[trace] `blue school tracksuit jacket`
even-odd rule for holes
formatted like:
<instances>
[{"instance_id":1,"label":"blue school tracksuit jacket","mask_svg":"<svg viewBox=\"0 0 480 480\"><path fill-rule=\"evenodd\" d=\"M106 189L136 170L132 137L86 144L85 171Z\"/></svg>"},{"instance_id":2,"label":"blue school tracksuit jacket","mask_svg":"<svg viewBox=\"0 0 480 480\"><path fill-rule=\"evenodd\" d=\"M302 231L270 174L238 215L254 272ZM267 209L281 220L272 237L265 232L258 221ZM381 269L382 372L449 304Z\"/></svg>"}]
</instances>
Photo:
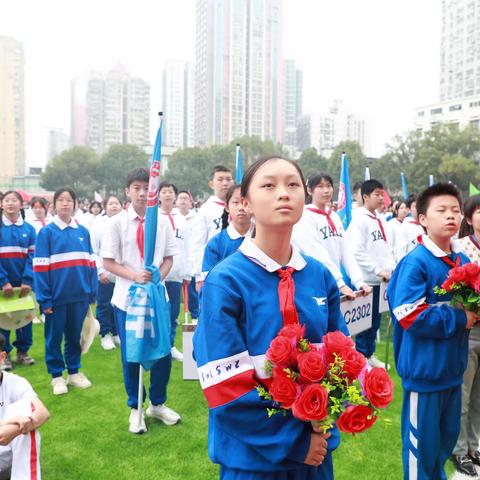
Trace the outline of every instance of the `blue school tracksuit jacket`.
<instances>
[{"instance_id":1,"label":"blue school tracksuit jacket","mask_svg":"<svg viewBox=\"0 0 480 480\"><path fill-rule=\"evenodd\" d=\"M97 273L88 230L79 224L77 228L67 227L62 231L53 221L39 231L35 247L35 256L33 261L34 279L34 290L39 304L43 309L61 305L83 301L95 302L97 286Z\"/></svg>"},{"instance_id":2,"label":"blue school tracksuit jacket","mask_svg":"<svg viewBox=\"0 0 480 480\"><path fill-rule=\"evenodd\" d=\"M0 233L0 288L7 283L11 283L13 287L18 287L22 284L28 285L32 287L33 283L32 261L35 247L35 229L29 224L24 221L19 220L16 224L8 224L2 223Z\"/></svg>"},{"instance_id":3,"label":"blue school tracksuit jacket","mask_svg":"<svg viewBox=\"0 0 480 480\"><path fill-rule=\"evenodd\" d=\"M224 229L208 241L205 250L202 265L202 273L207 274L216 265L221 261L236 251L242 243L245 237L241 237L233 239L228 235L228 229Z\"/></svg>"},{"instance_id":4,"label":"blue school tracksuit jacket","mask_svg":"<svg viewBox=\"0 0 480 480\"><path fill-rule=\"evenodd\" d=\"M434 293L434 287L442 284L447 277L451 267L441 258L446 256L424 235L424 244L420 244L401 260L394 272L388 286L388 298L394 324L394 352L397 369L403 383L402 429L402 456L405 479L429 480L446 479L444 465L454 448L460 429L461 399L461 387L468 354L468 332L466 328L466 315L464 311L450 306L451 296L440 296ZM462 265L470 261L464 254L454 252L449 257L450 261Z\"/></svg>"},{"instance_id":5,"label":"blue school tracksuit jacket","mask_svg":"<svg viewBox=\"0 0 480 480\"><path fill-rule=\"evenodd\" d=\"M290 471L301 476L308 467L303 463L310 444L311 424L296 419L289 413L285 416L278 414L268 419L266 407L272 406L271 402L261 399L256 389L260 379L266 378L263 370L266 352L271 341L283 326L283 320L279 307L278 290L279 278L276 272L271 273L245 256L241 251L237 251L213 268L207 277L201 292L201 303L200 316L194 339L194 350L199 372L200 382L209 406L209 454L212 460L226 468L252 472L273 472ZM306 336L311 342L318 343L327 332L341 329L344 333L348 332L339 308L339 292L335 281L328 269L311 257L303 256L306 261L304 268L293 273L295 288L295 301L300 323L306 325ZM328 442L330 451L339 445L339 433L335 427Z\"/></svg>"}]
</instances>

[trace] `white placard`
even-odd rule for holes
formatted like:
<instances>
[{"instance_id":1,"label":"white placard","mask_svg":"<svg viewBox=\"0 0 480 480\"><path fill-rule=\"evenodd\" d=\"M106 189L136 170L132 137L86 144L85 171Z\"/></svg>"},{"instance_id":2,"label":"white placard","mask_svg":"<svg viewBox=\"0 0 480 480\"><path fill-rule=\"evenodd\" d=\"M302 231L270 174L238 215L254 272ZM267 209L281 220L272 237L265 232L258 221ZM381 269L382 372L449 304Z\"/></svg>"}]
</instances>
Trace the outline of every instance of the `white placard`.
<instances>
[{"instance_id":1,"label":"white placard","mask_svg":"<svg viewBox=\"0 0 480 480\"><path fill-rule=\"evenodd\" d=\"M184 325L183 332L183 380L198 380L198 376L197 365L193 357L193 345L194 325Z\"/></svg>"},{"instance_id":2,"label":"white placard","mask_svg":"<svg viewBox=\"0 0 480 480\"><path fill-rule=\"evenodd\" d=\"M340 306L341 311L350 333L350 335L355 335L372 327L373 292L368 295L366 296L358 296L353 300L342 300Z\"/></svg>"},{"instance_id":3,"label":"white placard","mask_svg":"<svg viewBox=\"0 0 480 480\"><path fill-rule=\"evenodd\" d=\"M387 289L388 283L383 281L382 281L380 285L379 309L379 313L389 312L389 306L387 296Z\"/></svg>"}]
</instances>

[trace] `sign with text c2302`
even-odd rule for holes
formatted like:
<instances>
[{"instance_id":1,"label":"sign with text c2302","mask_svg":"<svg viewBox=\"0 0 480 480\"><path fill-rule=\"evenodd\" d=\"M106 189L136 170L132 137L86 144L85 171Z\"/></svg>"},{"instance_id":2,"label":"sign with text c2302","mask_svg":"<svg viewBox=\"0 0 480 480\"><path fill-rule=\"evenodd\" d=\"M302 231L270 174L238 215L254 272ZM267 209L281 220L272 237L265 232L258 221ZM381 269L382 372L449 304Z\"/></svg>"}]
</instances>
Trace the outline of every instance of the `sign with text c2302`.
<instances>
[{"instance_id":1,"label":"sign with text c2302","mask_svg":"<svg viewBox=\"0 0 480 480\"><path fill-rule=\"evenodd\" d=\"M365 296L358 296L353 300L342 299L340 306L341 311L347 326L351 335L355 335L372 327L372 322L373 292Z\"/></svg>"}]
</instances>

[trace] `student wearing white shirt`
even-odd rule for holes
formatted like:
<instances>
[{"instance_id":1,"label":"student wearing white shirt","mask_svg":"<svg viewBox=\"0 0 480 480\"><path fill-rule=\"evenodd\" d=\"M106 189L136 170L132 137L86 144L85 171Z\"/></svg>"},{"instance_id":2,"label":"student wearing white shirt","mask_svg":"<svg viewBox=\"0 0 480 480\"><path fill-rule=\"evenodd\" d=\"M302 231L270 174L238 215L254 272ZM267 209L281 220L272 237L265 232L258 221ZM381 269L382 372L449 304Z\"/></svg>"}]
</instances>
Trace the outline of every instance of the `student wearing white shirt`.
<instances>
[{"instance_id":1,"label":"student wearing white shirt","mask_svg":"<svg viewBox=\"0 0 480 480\"><path fill-rule=\"evenodd\" d=\"M372 327L356 336L356 349L367 357L372 367L386 367L383 363L375 357L376 335L380 325L381 316L379 312L380 285L382 281L388 282L395 266L395 262L392 250L388 243L386 223L377 215L376 210L384 205L383 185L374 179L363 182L361 189L364 206L358 209L349 226L346 233L346 241L362 271L364 280L373 288Z\"/></svg>"},{"instance_id":2,"label":"student wearing white shirt","mask_svg":"<svg viewBox=\"0 0 480 480\"><path fill-rule=\"evenodd\" d=\"M117 276L112 300L118 332L120 337L124 383L128 398L128 405L131 409L129 420L129 432L134 433L142 433L147 431L142 411L140 426L138 423L138 398L139 364L126 362L126 312L128 304L128 290L134 282L145 283L151 280L153 274L144 268L143 245L143 226L146 212L149 178L149 171L143 168L138 168L129 173L126 180L125 192L131 203L127 210L122 211L108 222L102 245L101 253L104 268ZM147 416L158 419L167 425L174 425L180 421L180 416L174 411L166 406L167 389L171 368L171 354L155 362L150 371L149 406L146 411ZM159 268L161 279L165 279L172 267L174 255L179 254L172 229L167 218L159 214L158 221L154 257L154 264Z\"/></svg>"},{"instance_id":3,"label":"student wearing white shirt","mask_svg":"<svg viewBox=\"0 0 480 480\"><path fill-rule=\"evenodd\" d=\"M405 250L405 237L403 224L405 220L408 210L404 201L397 201L392 212L392 219L387 224L387 231L388 241L392 248L396 263L400 261L406 253Z\"/></svg>"},{"instance_id":4,"label":"student wearing white shirt","mask_svg":"<svg viewBox=\"0 0 480 480\"><path fill-rule=\"evenodd\" d=\"M105 231L108 220L121 211L122 207L121 203L118 197L112 195L107 198L105 202L105 214L96 216L91 225L91 235L92 247L95 257L98 279L96 316L100 324L101 347L105 350L112 350L121 343L117 333L113 309L111 302L115 284L115 277L103 267L103 262L100 252Z\"/></svg>"},{"instance_id":5,"label":"student wearing white shirt","mask_svg":"<svg viewBox=\"0 0 480 480\"><path fill-rule=\"evenodd\" d=\"M170 303L171 319L171 352L173 360L183 361L183 355L175 346L175 340L181 301L182 287L184 282L189 282L191 269L189 257L190 229L186 219L182 214L174 212L173 206L175 202L178 190L174 184L164 182L159 186L160 213L167 218L174 233L179 252L173 259L173 266L165 280L165 285L168 295Z\"/></svg>"},{"instance_id":6,"label":"student wearing white shirt","mask_svg":"<svg viewBox=\"0 0 480 480\"><path fill-rule=\"evenodd\" d=\"M193 208L193 200L190 192L183 190L179 192L175 203L176 209L187 221L190 237L192 236L192 228L197 211L197 210ZM188 305L192 321L196 321L198 317L199 307L198 294L196 290L196 284L195 277L192 276L188 288ZM192 252L189 251L189 257Z\"/></svg>"},{"instance_id":7,"label":"student wearing white shirt","mask_svg":"<svg viewBox=\"0 0 480 480\"><path fill-rule=\"evenodd\" d=\"M48 411L36 394L27 380L17 375L5 371L0 373L0 480L10 479L12 480L41 479L40 458L40 434L38 430L48 419L50 415ZM0 367L6 359L4 336L0 333Z\"/></svg>"},{"instance_id":8,"label":"student wearing white shirt","mask_svg":"<svg viewBox=\"0 0 480 480\"><path fill-rule=\"evenodd\" d=\"M30 203L31 211L31 215L26 218L27 223L31 224L35 229L37 235L39 230L43 227L50 223L51 219L47 216L48 212L48 204L47 200L41 197L33 197Z\"/></svg>"},{"instance_id":9,"label":"student wearing white shirt","mask_svg":"<svg viewBox=\"0 0 480 480\"><path fill-rule=\"evenodd\" d=\"M221 231L222 223L222 217L224 210L226 194L233 181L231 170L227 167L218 165L213 168L209 185L214 193L200 208L197 213L192 228L191 260L192 268L192 276L194 276L197 282L197 290L201 287L201 283L204 279L201 274L202 270L203 255L207 243L213 236Z\"/></svg>"},{"instance_id":10,"label":"student wearing white shirt","mask_svg":"<svg viewBox=\"0 0 480 480\"><path fill-rule=\"evenodd\" d=\"M417 239L425 233L425 231L423 227L418 220L416 205L417 195L411 193L406 200L406 205L410 215L408 215L403 223L404 231L404 239L405 245L404 250L406 254L413 250L418 243Z\"/></svg>"},{"instance_id":11,"label":"student wearing white shirt","mask_svg":"<svg viewBox=\"0 0 480 480\"><path fill-rule=\"evenodd\" d=\"M340 218L332 209L327 206L331 204L334 189L332 178L327 174L322 173L311 176L308 180L307 190L312 199L312 203L305 206L302 217L293 229L292 242L297 245L302 252L324 263L333 275L342 294L355 299L354 293L345 282L341 270L342 264L352 284L357 289L368 293L372 290L364 281L361 271L345 240L345 232Z\"/></svg>"}]
</instances>

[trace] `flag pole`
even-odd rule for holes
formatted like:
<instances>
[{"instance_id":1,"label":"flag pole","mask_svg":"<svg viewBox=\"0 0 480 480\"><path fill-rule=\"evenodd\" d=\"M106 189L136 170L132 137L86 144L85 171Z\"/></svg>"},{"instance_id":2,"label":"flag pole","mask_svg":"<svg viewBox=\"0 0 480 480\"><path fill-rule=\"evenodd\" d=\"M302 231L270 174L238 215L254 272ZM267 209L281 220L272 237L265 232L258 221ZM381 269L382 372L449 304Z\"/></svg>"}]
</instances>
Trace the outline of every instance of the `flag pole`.
<instances>
[{"instance_id":1,"label":"flag pole","mask_svg":"<svg viewBox=\"0 0 480 480\"><path fill-rule=\"evenodd\" d=\"M143 392L144 374L144 370L143 366L139 363L139 377L138 398L137 406L138 410L138 417L137 422L139 430L140 429L142 417L143 407Z\"/></svg>"}]
</instances>

